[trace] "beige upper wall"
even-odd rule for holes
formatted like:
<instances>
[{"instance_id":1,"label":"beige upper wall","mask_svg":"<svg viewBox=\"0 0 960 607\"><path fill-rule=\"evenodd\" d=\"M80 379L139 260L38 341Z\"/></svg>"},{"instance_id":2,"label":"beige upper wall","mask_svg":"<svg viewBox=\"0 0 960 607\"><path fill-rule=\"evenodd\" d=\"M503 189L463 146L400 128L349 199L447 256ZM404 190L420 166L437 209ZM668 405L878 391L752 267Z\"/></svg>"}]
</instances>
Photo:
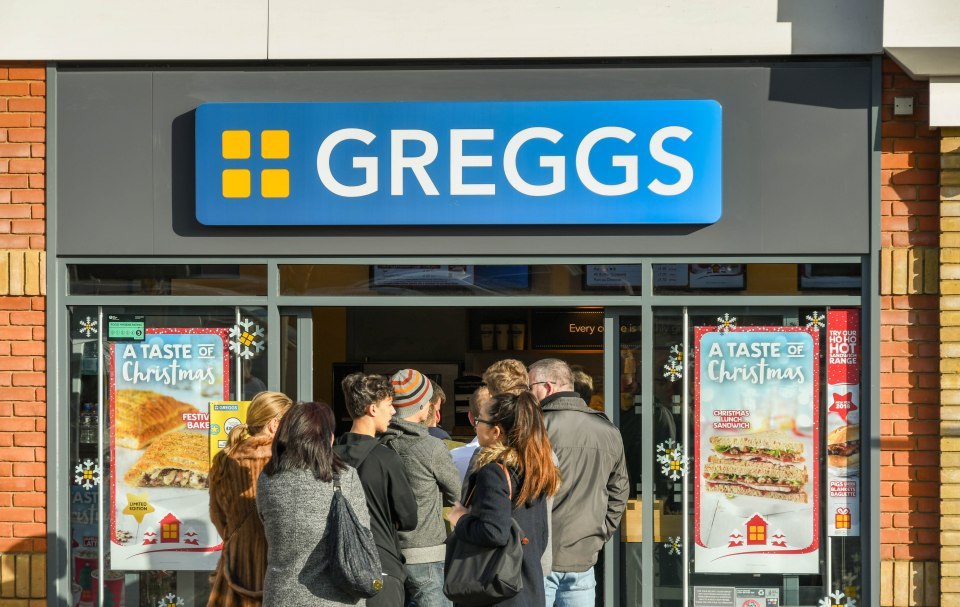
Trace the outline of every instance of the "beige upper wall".
<instances>
[{"instance_id":1,"label":"beige upper wall","mask_svg":"<svg viewBox=\"0 0 960 607\"><path fill-rule=\"evenodd\" d=\"M579 0L487 0L480 2L437 0L331 2L327 0L172 0L161 2L114 0L79 2L75 0L3 0L0 12L4 26L0 42L0 60L199 60L461 58L592 57L666 57L849 54L880 53L882 46L881 0L605 0L590 3Z\"/></svg>"}]
</instances>

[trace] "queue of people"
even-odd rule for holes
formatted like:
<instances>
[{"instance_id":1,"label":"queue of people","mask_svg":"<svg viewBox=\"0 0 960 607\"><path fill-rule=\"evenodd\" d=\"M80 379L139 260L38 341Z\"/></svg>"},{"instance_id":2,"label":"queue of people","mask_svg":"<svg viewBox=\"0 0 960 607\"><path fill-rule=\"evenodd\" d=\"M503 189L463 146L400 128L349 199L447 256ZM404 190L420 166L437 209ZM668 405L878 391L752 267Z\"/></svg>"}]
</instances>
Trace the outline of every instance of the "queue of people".
<instances>
[{"instance_id":1,"label":"queue of people","mask_svg":"<svg viewBox=\"0 0 960 607\"><path fill-rule=\"evenodd\" d=\"M447 595L458 596L449 561L464 551L450 552L453 541L475 547L473 553L501 550L521 530L516 588L471 599L471 604L594 606L597 586L593 570L600 549L616 530L626 507L628 484L622 440L616 427L602 413L590 408L574 389L574 376L566 362L549 358L527 367L517 360L497 361L483 375L484 384L471 396L469 418L477 437L468 444L449 451L445 442L434 435L443 392L416 369L404 369L389 377L355 372L341 382L352 427L336 438L333 411L324 402L295 403L278 392L259 392L249 406L246 423L232 430L227 448L215 458L210 475L211 517L225 543L212 582L209 606L298 606L357 605L411 607L453 606ZM336 491L347 501L357 524L371 536L382 572L370 593L357 596L331 568L329 545L340 541L335 523L327 523ZM445 525L443 507L450 506Z\"/></svg>"}]
</instances>

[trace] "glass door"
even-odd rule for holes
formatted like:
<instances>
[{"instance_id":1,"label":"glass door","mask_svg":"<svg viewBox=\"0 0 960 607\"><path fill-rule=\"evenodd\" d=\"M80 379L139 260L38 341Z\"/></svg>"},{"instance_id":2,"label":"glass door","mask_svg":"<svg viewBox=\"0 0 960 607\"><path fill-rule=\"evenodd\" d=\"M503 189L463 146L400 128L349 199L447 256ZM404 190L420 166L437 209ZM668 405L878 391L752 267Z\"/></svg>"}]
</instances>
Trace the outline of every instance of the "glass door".
<instances>
[{"instance_id":1,"label":"glass door","mask_svg":"<svg viewBox=\"0 0 960 607\"><path fill-rule=\"evenodd\" d=\"M212 446L210 402L247 400L272 382L266 352L267 315L264 307L110 306L70 307L70 478L70 515L72 606L181 607L206 605L209 592L208 574L216 565L222 541L209 519L207 483Z\"/></svg>"},{"instance_id":2,"label":"glass door","mask_svg":"<svg viewBox=\"0 0 960 607\"><path fill-rule=\"evenodd\" d=\"M861 544L858 517L862 492L859 470L860 356L859 308L731 307L644 307L645 315L629 310L609 312L619 330L608 338L608 346L620 354L615 364L618 407L607 409L621 429L630 478L630 499L621 525L617 555L620 582L607 596L617 604L671 606L707 604L813 605L834 592L858 599L861 581Z\"/></svg>"}]
</instances>

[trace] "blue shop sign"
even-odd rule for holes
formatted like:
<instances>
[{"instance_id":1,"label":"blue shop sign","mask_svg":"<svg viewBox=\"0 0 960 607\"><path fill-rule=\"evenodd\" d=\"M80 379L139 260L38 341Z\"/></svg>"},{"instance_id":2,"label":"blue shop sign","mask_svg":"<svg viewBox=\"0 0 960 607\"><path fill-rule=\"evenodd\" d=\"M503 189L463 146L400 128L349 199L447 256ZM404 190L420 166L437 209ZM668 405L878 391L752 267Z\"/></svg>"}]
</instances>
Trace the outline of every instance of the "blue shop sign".
<instances>
[{"instance_id":1,"label":"blue shop sign","mask_svg":"<svg viewBox=\"0 0 960 607\"><path fill-rule=\"evenodd\" d=\"M714 100L661 101L387 102L339 103L209 103L196 110L196 219L207 225L517 225L710 224L719 220L722 210L722 107Z\"/></svg>"}]
</instances>

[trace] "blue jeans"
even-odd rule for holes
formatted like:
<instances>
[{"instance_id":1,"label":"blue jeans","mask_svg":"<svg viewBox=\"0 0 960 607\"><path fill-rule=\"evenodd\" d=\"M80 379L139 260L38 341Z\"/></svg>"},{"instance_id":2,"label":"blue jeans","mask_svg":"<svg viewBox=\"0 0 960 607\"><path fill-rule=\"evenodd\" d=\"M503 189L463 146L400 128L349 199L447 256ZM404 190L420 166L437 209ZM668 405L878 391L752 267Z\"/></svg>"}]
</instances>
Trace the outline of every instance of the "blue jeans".
<instances>
[{"instance_id":1,"label":"blue jeans","mask_svg":"<svg viewBox=\"0 0 960 607\"><path fill-rule=\"evenodd\" d=\"M595 607L596 580L593 567L584 572L553 572L544 578L546 601L546 607Z\"/></svg>"},{"instance_id":2,"label":"blue jeans","mask_svg":"<svg viewBox=\"0 0 960 607\"><path fill-rule=\"evenodd\" d=\"M452 602L443 594L444 572L444 563L440 562L412 564L406 564L408 576L408 587L416 586L420 587L412 594L408 594L406 602L408 607L452 607Z\"/></svg>"}]
</instances>

